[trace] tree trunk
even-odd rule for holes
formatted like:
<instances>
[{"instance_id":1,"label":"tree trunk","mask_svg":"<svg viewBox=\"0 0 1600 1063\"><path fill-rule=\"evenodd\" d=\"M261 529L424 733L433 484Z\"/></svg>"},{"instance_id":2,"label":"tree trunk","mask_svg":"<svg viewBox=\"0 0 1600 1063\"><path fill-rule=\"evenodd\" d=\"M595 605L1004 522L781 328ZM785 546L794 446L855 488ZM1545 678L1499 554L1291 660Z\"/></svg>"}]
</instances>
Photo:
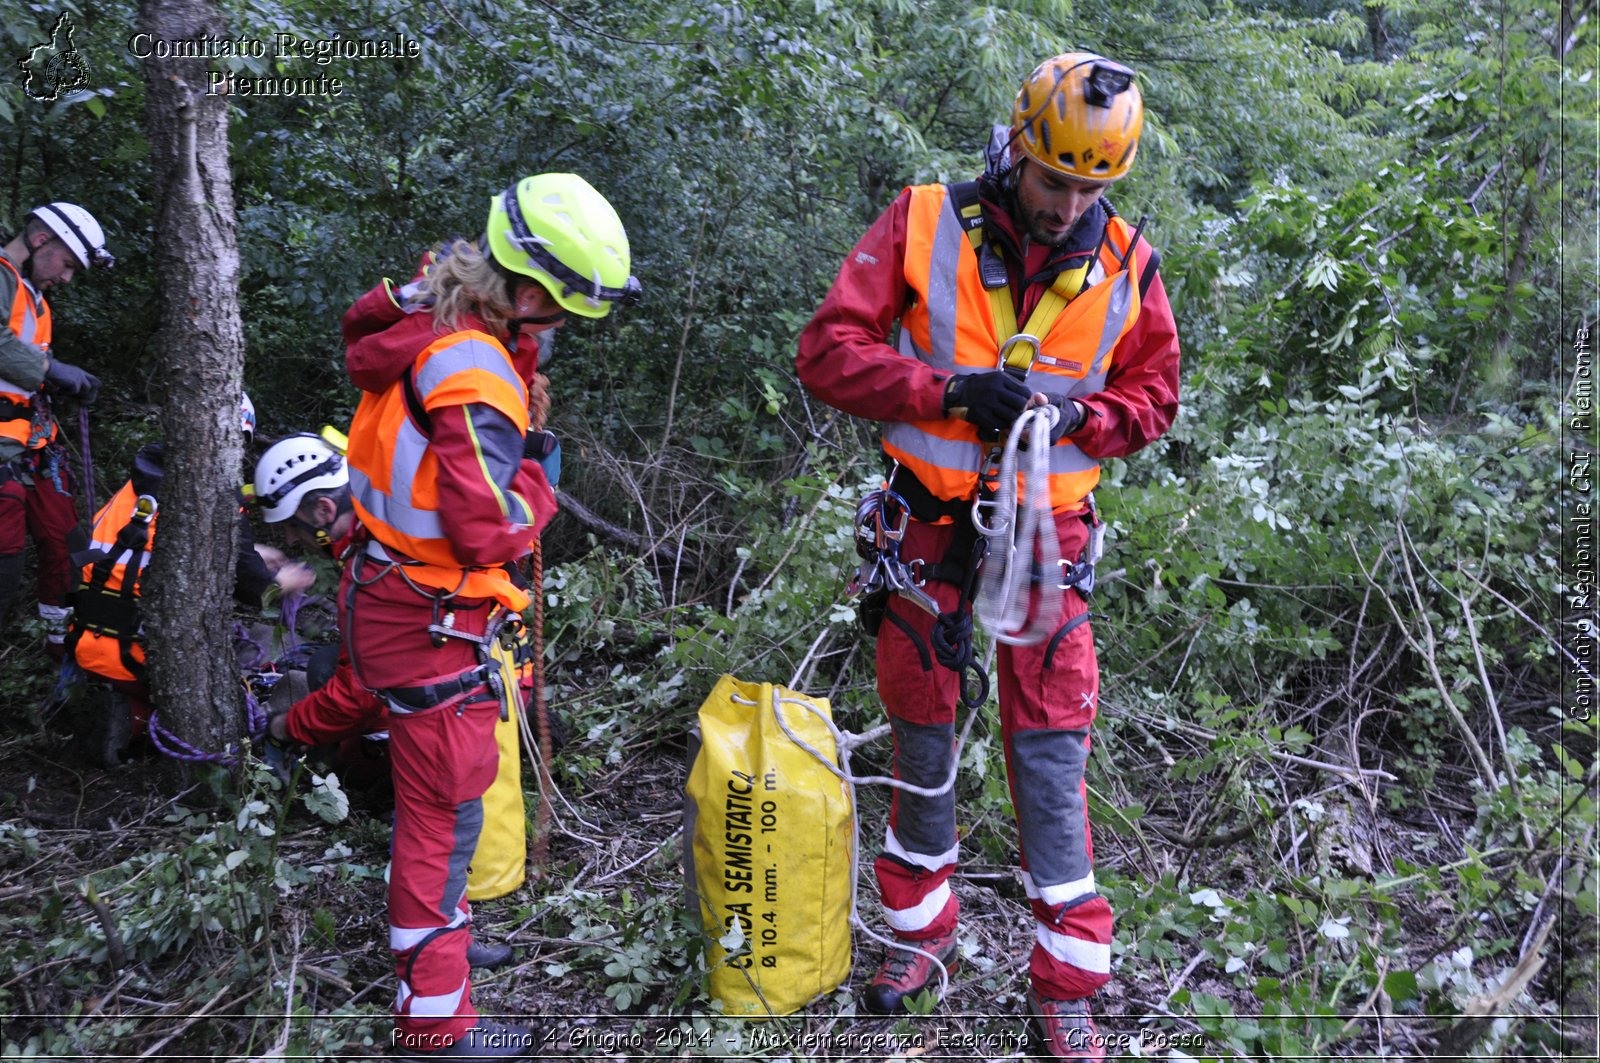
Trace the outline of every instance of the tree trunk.
<instances>
[{"instance_id":1,"label":"tree trunk","mask_svg":"<svg viewBox=\"0 0 1600 1063\"><path fill-rule=\"evenodd\" d=\"M154 256L164 303L158 340L160 385L166 396L161 419L165 442L165 470L156 540L144 600L153 693L163 726L189 745L213 754L238 741L245 727L241 689L232 642L231 608L238 513L236 494L243 458L239 411L243 360L243 339L238 300L239 259L227 137L226 96L205 96L206 60L151 57L146 62L148 131L156 205ZM141 25L155 41L229 36L215 0L141 0Z\"/></svg>"},{"instance_id":2,"label":"tree trunk","mask_svg":"<svg viewBox=\"0 0 1600 1063\"><path fill-rule=\"evenodd\" d=\"M1489 394L1499 397L1507 396L1512 389L1514 368L1511 352L1518 326L1516 290L1527 274L1531 244L1541 224L1552 224L1542 217L1546 197L1550 156L1556 146L1554 137L1547 135L1537 149L1531 168L1532 172L1516 219L1515 244L1505 270L1501 322L1483 374L1484 384ZM1568 53L1576 45L1578 31L1587 19L1593 0L1586 0L1581 11L1574 11L1571 0L1562 1L1557 37L1551 47L1552 58L1564 66ZM1508 195L1502 209L1508 216L1513 208L1513 197ZM1559 217L1553 224L1561 225Z\"/></svg>"},{"instance_id":3,"label":"tree trunk","mask_svg":"<svg viewBox=\"0 0 1600 1063\"><path fill-rule=\"evenodd\" d=\"M1374 60L1378 62L1385 62L1389 57L1389 37L1384 23L1382 5L1374 3L1367 6L1366 13L1369 40Z\"/></svg>"}]
</instances>

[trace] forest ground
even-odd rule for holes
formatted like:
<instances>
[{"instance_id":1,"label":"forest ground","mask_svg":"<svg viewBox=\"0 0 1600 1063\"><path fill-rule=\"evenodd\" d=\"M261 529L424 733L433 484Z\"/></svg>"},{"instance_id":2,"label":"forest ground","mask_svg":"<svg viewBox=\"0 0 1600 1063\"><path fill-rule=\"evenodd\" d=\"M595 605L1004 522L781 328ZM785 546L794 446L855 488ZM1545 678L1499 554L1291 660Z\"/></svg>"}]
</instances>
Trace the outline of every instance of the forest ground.
<instances>
[{"instance_id":1,"label":"forest ground","mask_svg":"<svg viewBox=\"0 0 1600 1063\"><path fill-rule=\"evenodd\" d=\"M83 885L122 863L172 846L186 821L179 809L204 807L202 785L174 795L169 767L149 749L117 768L101 767L80 705L35 730L14 707L0 749L0 786L8 828L31 843L0 850L0 898L12 957L32 956L2 978L7 1049L31 1044L42 1058L372 1058L383 1054L391 989L381 878L387 855L387 804L383 784L351 789L351 815L328 825L296 804L278 823L275 856L292 866L324 871L331 851L344 866L276 890L265 878L241 887L271 901L259 911L198 926L183 948L138 947L127 892L150 889L151 864L95 899ZM560 795L548 869L508 898L475 905L480 935L517 946L515 966L475 976L474 999L486 1014L535 1017L552 1055L608 1060L648 1057L947 1059L1025 1059L1029 1034L1021 1018L1032 921L1015 869L991 858L994 845L973 845L953 885L962 906L962 957L946 1002L927 1015L892 1019L856 1014L851 998L876 967L879 947L856 934L850 979L796 1017L773 1024L722 1019L708 1011L693 955L700 951L682 911L681 851L687 726L641 731L634 740L578 729L557 758ZM1102 1027L1125 1058L1250 1058L1239 1025L1301 1029L1312 1016L1263 1015L1263 1002L1206 948L1206 937L1227 938L1224 918L1184 925L1165 905L1174 875L1246 896L1284 870L1260 864L1276 848L1291 862L1345 867L1354 875L1443 852L1474 820L1465 780L1443 772L1423 814L1411 803L1400 816L1373 807L1336 779L1322 791L1327 820L1340 828L1279 837L1282 820L1198 847L1178 843L1195 832L1180 794L1144 795L1152 809L1136 824L1096 817L1097 873L1112 901L1148 910L1120 911L1123 947L1096 1006ZM1390 998L1381 978L1363 1007L1323 1015L1339 1032L1315 1053L1274 1058L1441 1058L1454 1043L1462 1058L1525 1058L1473 1052L1455 1020ZM1386 919L1398 921L1392 970L1413 969L1460 946L1460 933L1436 892L1396 890ZM1114 786L1147 751L1123 740L1136 730L1103 727L1090 785ZM876 918L870 859L885 814L882 792L863 790L861 913ZM1593 1043L1593 997L1566 1006L1568 1043ZM74 934L104 944L108 918L125 938L122 961L71 944ZM977 823L963 816L964 834L1008 833L994 806L975 802ZM556 709L581 725L585 692L556 684ZM1316 933L1303 931L1293 962L1313 961ZM884 751L867 746L857 768L882 771ZM0 663L13 676L22 651L11 648ZM67 1042L79 1049L71 1057L37 1049ZM1126 808L1133 796L1108 791L1100 798ZM205 883L168 881L167 889L206 889ZM1519 1011L1501 1000L1499 1023Z\"/></svg>"}]
</instances>

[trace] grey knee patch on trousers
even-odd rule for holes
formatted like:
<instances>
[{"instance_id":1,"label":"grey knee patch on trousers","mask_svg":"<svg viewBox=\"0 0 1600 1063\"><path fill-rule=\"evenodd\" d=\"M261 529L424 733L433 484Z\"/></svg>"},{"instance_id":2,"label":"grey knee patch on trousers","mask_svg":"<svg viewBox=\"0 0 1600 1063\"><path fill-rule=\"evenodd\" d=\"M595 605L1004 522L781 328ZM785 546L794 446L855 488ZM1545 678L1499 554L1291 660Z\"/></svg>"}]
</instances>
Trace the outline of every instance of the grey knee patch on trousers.
<instances>
[{"instance_id":1,"label":"grey knee patch on trousers","mask_svg":"<svg viewBox=\"0 0 1600 1063\"><path fill-rule=\"evenodd\" d=\"M954 724L925 725L890 719L896 742L896 764L900 780L920 787L934 788L943 784L948 776L953 754ZM908 851L929 856L946 853L956 845L954 792L931 798L896 790L897 809L895 834L901 846Z\"/></svg>"},{"instance_id":2,"label":"grey knee patch on trousers","mask_svg":"<svg viewBox=\"0 0 1600 1063\"><path fill-rule=\"evenodd\" d=\"M475 853L484 820L482 798L477 798L457 806L453 848L449 857L444 893L440 900L440 915L452 919L465 897L471 861Z\"/></svg>"},{"instance_id":3,"label":"grey knee patch on trousers","mask_svg":"<svg viewBox=\"0 0 1600 1063\"><path fill-rule=\"evenodd\" d=\"M1011 735L1011 767L1019 833L1029 872L1036 885L1049 886L1082 879L1090 873L1085 807L1080 787L1088 755L1086 730L1025 730Z\"/></svg>"}]
</instances>

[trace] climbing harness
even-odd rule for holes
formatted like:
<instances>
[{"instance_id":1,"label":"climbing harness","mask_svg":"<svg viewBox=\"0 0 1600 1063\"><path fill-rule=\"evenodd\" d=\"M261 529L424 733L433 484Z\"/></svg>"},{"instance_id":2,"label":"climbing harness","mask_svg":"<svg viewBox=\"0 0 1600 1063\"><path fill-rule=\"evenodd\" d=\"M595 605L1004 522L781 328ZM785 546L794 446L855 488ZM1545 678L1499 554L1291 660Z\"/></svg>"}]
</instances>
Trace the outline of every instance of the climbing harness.
<instances>
[{"instance_id":1,"label":"climbing harness","mask_svg":"<svg viewBox=\"0 0 1600 1063\"><path fill-rule=\"evenodd\" d=\"M854 532L857 553L863 560L848 584L847 596L867 598L896 592L937 618L940 612L938 602L923 589L924 579L920 576L921 559L904 562L900 556L900 548L911 514L910 505L889 486L871 492L862 499L856 510Z\"/></svg>"},{"instance_id":2,"label":"climbing harness","mask_svg":"<svg viewBox=\"0 0 1600 1063\"><path fill-rule=\"evenodd\" d=\"M533 650L522 616L493 603L483 606L492 610L482 636L457 629L457 609L450 606L465 583L465 572L454 590L444 591L426 587L413 580L405 569L416 562L398 560L374 540L367 540L349 560L351 587L347 600L347 611L354 613L354 588L369 586L391 572L398 573L411 589L431 603L432 615L426 629L434 647L443 647L452 638L473 644L478 664L455 675L423 686L382 688L376 691L397 714L417 713L483 686L499 701L501 720L510 720L513 708L521 710L519 684L509 677L532 662ZM377 561L381 567L369 578L364 572L367 561ZM355 662L354 647L348 643L353 624L346 624L347 652ZM457 716L465 712L465 700L457 707Z\"/></svg>"},{"instance_id":3,"label":"climbing harness","mask_svg":"<svg viewBox=\"0 0 1600 1063\"><path fill-rule=\"evenodd\" d=\"M74 557L79 566L92 564L89 577L72 594L73 622L65 644L66 655L71 658L86 631L117 641L122 666L137 680L143 680L145 665L133 655L134 646L142 644L143 632L138 602L139 586L146 563L152 523L159 507L157 499L151 494L138 495L130 519L118 532L109 548L92 548ZM120 587L108 590L107 585L120 564L122 568Z\"/></svg>"},{"instance_id":4,"label":"climbing harness","mask_svg":"<svg viewBox=\"0 0 1600 1063\"><path fill-rule=\"evenodd\" d=\"M961 676L960 700L969 709L985 703L990 692L987 668L976 667L970 610L973 582L981 557L973 555L974 539L961 526L944 562L933 566L918 558L903 560L899 552L911 515L911 506L892 486L899 467L897 462L888 475L888 486L868 493L857 507L854 536L858 555L863 559L847 588L847 597L857 598L860 622L869 635L875 638L886 614L888 597L897 593L934 617L930 638L934 655L940 664ZM937 600L923 588L928 578L947 579L962 589L956 608L943 612Z\"/></svg>"}]
</instances>

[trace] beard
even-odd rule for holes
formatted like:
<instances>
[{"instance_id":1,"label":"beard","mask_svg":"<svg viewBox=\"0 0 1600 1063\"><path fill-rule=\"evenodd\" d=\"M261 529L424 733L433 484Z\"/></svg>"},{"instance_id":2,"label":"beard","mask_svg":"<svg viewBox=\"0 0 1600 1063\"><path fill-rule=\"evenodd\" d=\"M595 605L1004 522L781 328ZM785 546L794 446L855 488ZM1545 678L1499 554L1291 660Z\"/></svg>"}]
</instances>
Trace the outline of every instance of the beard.
<instances>
[{"instance_id":1,"label":"beard","mask_svg":"<svg viewBox=\"0 0 1600 1063\"><path fill-rule=\"evenodd\" d=\"M1026 227L1026 235L1031 242L1051 247L1058 247L1067 243L1072 233L1076 227L1076 223L1063 229L1056 229L1054 216L1045 212L1037 212L1028 216Z\"/></svg>"}]
</instances>

